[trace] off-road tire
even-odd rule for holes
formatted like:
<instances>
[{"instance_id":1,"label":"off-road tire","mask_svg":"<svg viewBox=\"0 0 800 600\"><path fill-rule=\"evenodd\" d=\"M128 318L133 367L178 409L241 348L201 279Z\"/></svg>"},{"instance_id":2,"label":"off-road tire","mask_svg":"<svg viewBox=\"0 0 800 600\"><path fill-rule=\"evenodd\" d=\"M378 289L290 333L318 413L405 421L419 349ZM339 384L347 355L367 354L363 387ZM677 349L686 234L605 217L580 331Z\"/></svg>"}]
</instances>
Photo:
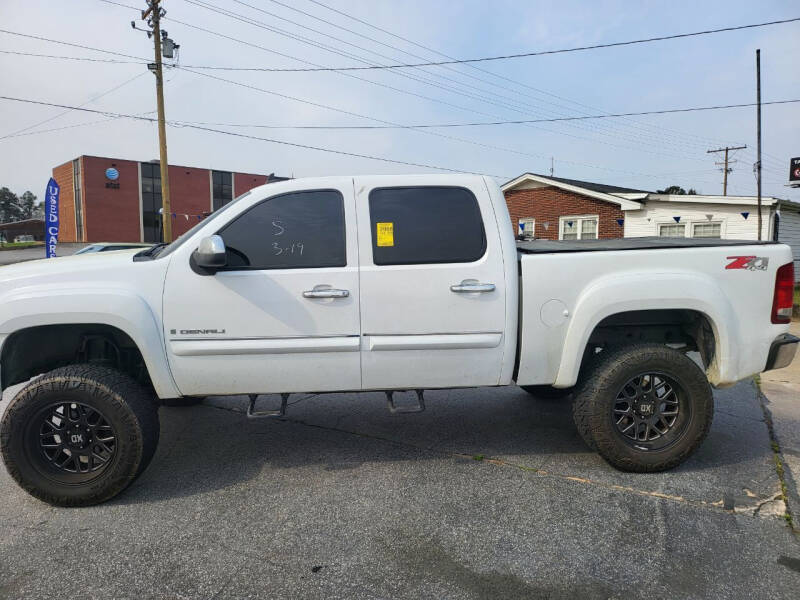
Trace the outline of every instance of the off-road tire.
<instances>
[{"instance_id":1,"label":"off-road tire","mask_svg":"<svg viewBox=\"0 0 800 600\"><path fill-rule=\"evenodd\" d=\"M592 357L583 371L574 395L573 414L575 424L582 438L610 464L620 470L636 472L656 472L672 469L692 455L706 437L713 419L713 395L706 376L696 363L684 354L670 347L658 344L636 344L603 352ZM611 414L617 395L629 379L649 371L661 372L679 384L691 408L689 421L685 425L680 436L670 445L662 449L650 450L638 450L619 433Z\"/></svg>"},{"instance_id":2,"label":"off-road tire","mask_svg":"<svg viewBox=\"0 0 800 600\"><path fill-rule=\"evenodd\" d=\"M574 392L574 387L564 388L557 388L547 385L528 385L524 386L520 386L523 390L540 400L558 400L566 398Z\"/></svg>"},{"instance_id":3,"label":"off-road tire","mask_svg":"<svg viewBox=\"0 0 800 600\"><path fill-rule=\"evenodd\" d=\"M79 364L55 369L32 381L11 400L0 423L0 447L7 470L22 488L38 499L56 506L87 506L107 501L128 487L147 466L152 458L159 439L158 406L143 387L127 375L110 368L88 364ZM41 414L51 406L66 402L76 402L99 411L114 430L115 438L115 449L109 460L96 477L84 482L67 482L61 473L51 473L38 447L31 443L32 436L29 432L35 428Z\"/></svg>"}]
</instances>

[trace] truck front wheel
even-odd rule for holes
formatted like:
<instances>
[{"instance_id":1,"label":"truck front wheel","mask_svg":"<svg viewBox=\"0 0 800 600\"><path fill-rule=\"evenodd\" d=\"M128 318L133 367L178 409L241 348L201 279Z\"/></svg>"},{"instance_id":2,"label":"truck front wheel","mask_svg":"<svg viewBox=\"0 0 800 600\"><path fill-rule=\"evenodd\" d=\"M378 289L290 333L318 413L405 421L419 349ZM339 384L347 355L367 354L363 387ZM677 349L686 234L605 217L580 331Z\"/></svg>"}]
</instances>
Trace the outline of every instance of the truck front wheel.
<instances>
[{"instance_id":1,"label":"truck front wheel","mask_svg":"<svg viewBox=\"0 0 800 600\"><path fill-rule=\"evenodd\" d=\"M659 344L638 344L600 353L582 378L575 395L573 414L576 425L584 440L614 467L625 471L652 472L668 470L682 463L698 448L708 433L713 417L713 395L705 375L695 362L677 350Z\"/></svg>"},{"instance_id":2,"label":"truck front wheel","mask_svg":"<svg viewBox=\"0 0 800 600\"><path fill-rule=\"evenodd\" d=\"M106 501L124 490L146 467L155 451L159 435L157 407L142 386L123 373L101 366L82 364L56 369L31 382L13 398L0 423L0 447L7 470L20 486L34 496L50 504L61 506L86 506Z\"/></svg>"}]
</instances>

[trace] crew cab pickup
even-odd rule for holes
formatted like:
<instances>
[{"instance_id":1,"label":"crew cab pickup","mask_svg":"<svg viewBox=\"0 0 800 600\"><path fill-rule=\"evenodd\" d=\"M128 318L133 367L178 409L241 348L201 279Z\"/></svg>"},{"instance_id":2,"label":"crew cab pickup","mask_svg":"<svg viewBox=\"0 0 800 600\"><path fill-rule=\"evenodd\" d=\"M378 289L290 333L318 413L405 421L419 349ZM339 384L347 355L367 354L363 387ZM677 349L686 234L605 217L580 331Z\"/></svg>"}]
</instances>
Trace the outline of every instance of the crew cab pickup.
<instances>
[{"instance_id":1,"label":"crew cab pickup","mask_svg":"<svg viewBox=\"0 0 800 600\"><path fill-rule=\"evenodd\" d=\"M425 389L518 385L538 397L571 396L576 426L586 442L617 469L657 472L678 465L702 443L714 414L711 386L722 386L791 363L799 340L788 334L793 289L792 256L788 246L770 242L649 238L581 241L516 241L502 192L493 180L472 174L303 178L257 187L217 211L170 244L152 248L51 259L0 268L0 388L28 382L8 404L0 425L2 456L11 476L32 495L56 505L85 505L108 500L129 485L151 460L159 435L158 404L215 395L250 395L248 417L283 416L289 393L385 390L390 410L397 413L423 410ZM281 394L281 408L264 411L262 394ZM409 391L417 403L394 403L399 390Z\"/></svg>"}]
</instances>

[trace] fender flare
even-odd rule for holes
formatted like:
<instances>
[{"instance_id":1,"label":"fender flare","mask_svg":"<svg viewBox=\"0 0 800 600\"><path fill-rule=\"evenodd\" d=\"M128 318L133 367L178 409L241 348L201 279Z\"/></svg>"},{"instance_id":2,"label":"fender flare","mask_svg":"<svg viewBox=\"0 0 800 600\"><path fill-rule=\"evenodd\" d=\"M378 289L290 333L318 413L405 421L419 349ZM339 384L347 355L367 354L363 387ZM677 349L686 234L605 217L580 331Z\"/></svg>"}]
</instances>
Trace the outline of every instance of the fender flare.
<instances>
[{"instance_id":1,"label":"fender flare","mask_svg":"<svg viewBox=\"0 0 800 600\"><path fill-rule=\"evenodd\" d=\"M658 286L653 286L653 274L634 272L600 278L587 286L577 299L567 331L554 386L565 387L576 385L585 348L593 331L603 319L619 313L653 309L685 309L697 311L707 318L714 333L716 348L714 361L707 369L708 380L714 385L732 382L738 361L738 328L732 305L717 284L710 278L695 273L675 272L658 274Z\"/></svg>"},{"instance_id":2,"label":"fender flare","mask_svg":"<svg viewBox=\"0 0 800 600\"><path fill-rule=\"evenodd\" d=\"M3 320L0 324L0 338L27 328L50 325L100 324L115 327L129 336L139 349L154 387L159 398L179 397L180 393L172 377L167 361L165 345L160 325L147 302L140 296L124 290L92 289L48 288L21 288L1 297Z\"/></svg>"}]
</instances>

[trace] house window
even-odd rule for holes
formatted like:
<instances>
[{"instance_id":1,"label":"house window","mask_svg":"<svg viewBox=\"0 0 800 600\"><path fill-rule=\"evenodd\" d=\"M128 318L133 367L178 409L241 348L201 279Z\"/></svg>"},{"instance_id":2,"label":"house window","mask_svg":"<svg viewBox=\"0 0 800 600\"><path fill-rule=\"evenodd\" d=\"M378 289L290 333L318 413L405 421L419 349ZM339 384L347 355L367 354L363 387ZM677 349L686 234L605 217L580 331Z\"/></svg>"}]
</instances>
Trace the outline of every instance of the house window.
<instances>
[{"instance_id":1,"label":"house window","mask_svg":"<svg viewBox=\"0 0 800 600\"><path fill-rule=\"evenodd\" d=\"M658 233L659 237L685 237L685 225L678 223L668 223L664 224L659 224L658 229Z\"/></svg>"},{"instance_id":2,"label":"house window","mask_svg":"<svg viewBox=\"0 0 800 600\"><path fill-rule=\"evenodd\" d=\"M718 223L694 223L692 227L692 237L697 238L721 238L721 223L717 222Z\"/></svg>"},{"instance_id":3,"label":"house window","mask_svg":"<svg viewBox=\"0 0 800 600\"><path fill-rule=\"evenodd\" d=\"M519 219L519 223L518 232L520 237L527 239L533 239L535 236L535 218L526 217Z\"/></svg>"},{"instance_id":4,"label":"house window","mask_svg":"<svg viewBox=\"0 0 800 600\"><path fill-rule=\"evenodd\" d=\"M598 239L598 216L569 216L567 217L560 217L559 224L559 239L564 240L591 239Z\"/></svg>"}]
</instances>

